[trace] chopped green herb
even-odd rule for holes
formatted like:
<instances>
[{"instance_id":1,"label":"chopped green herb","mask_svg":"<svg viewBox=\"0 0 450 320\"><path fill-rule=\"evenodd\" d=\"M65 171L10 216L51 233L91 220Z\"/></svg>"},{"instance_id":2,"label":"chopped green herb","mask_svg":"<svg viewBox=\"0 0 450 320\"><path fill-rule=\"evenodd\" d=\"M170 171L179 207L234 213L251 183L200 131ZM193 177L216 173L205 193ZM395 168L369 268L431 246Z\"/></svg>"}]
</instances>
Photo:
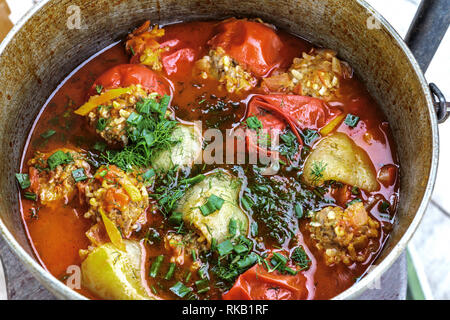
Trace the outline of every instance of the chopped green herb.
<instances>
[{"instance_id":1,"label":"chopped green herb","mask_svg":"<svg viewBox=\"0 0 450 320\"><path fill-rule=\"evenodd\" d=\"M150 115L150 110L152 102L154 103L158 103L152 99L143 99L139 101L138 101L136 105L136 109L139 113L148 115L149 113Z\"/></svg>"},{"instance_id":2,"label":"chopped green herb","mask_svg":"<svg viewBox=\"0 0 450 320\"><path fill-rule=\"evenodd\" d=\"M206 176L202 174L200 174L191 178L185 179L180 181L180 185L181 184L193 185L198 183L202 181L206 178Z\"/></svg>"},{"instance_id":3,"label":"chopped green herb","mask_svg":"<svg viewBox=\"0 0 450 320\"><path fill-rule=\"evenodd\" d=\"M289 130L284 134L280 135L280 139L285 143L288 145L292 145L297 139L297 138L294 133L290 130Z\"/></svg>"},{"instance_id":4,"label":"chopped green herb","mask_svg":"<svg viewBox=\"0 0 450 320\"><path fill-rule=\"evenodd\" d=\"M211 214L218 210L220 210L223 204L224 204L224 200L221 198L213 194L213 195L210 196L205 204L199 207L200 210L203 215L206 216Z\"/></svg>"},{"instance_id":5,"label":"chopped green herb","mask_svg":"<svg viewBox=\"0 0 450 320\"><path fill-rule=\"evenodd\" d=\"M223 256L230 253L233 249L234 247L231 241L229 240L227 240L217 245L217 250L220 256Z\"/></svg>"},{"instance_id":6,"label":"chopped green herb","mask_svg":"<svg viewBox=\"0 0 450 320\"><path fill-rule=\"evenodd\" d=\"M327 166L327 163L325 163L322 161L314 161L312 165L311 173L312 179L314 183L318 183L323 177L323 173L325 170Z\"/></svg>"},{"instance_id":7,"label":"chopped green herb","mask_svg":"<svg viewBox=\"0 0 450 320\"><path fill-rule=\"evenodd\" d=\"M158 295L158 292L154 285L151 285L150 287L152 291L155 295Z\"/></svg>"},{"instance_id":8,"label":"chopped green herb","mask_svg":"<svg viewBox=\"0 0 450 320\"><path fill-rule=\"evenodd\" d=\"M164 258L164 255L159 255L152 264L150 269L149 276L153 278L155 278L156 277L161 266L161 264Z\"/></svg>"},{"instance_id":9,"label":"chopped green herb","mask_svg":"<svg viewBox=\"0 0 450 320\"><path fill-rule=\"evenodd\" d=\"M182 218L183 214L180 212L173 212L171 216L169 218L169 223L173 225L180 225L183 219Z\"/></svg>"},{"instance_id":10,"label":"chopped green herb","mask_svg":"<svg viewBox=\"0 0 450 320\"><path fill-rule=\"evenodd\" d=\"M303 140L306 145L311 145L311 143L315 141L319 136L318 132L316 130L306 129L305 131L301 133L303 138Z\"/></svg>"},{"instance_id":11,"label":"chopped green herb","mask_svg":"<svg viewBox=\"0 0 450 320\"><path fill-rule=\"evenodd\" d=\"M247 195L243 195L241 199L241 203L244 209L244 210L249 211L252 207L254 204L253 200L248 196Z\"/></svg>"},{"instance_id":12,"label":"chopped green herb","mask_svg":"<svg viewBox=\"0 0 450 320\"><path fill-rule=\"evenodd\" d=\"M171 136L176 126L177 121L166 119L160 112L166 113L161 109L166 107L171 98L167 96L166 100L161 99L161 104L152 98L141 100L137 105L137 112L131 113L127 120L127 131L129 142L127 146L121 150L109 150L102 156L106 162L114 164L126 171L128 171L136 167L140 168L149 166L153 155L158 151L167 149L180 141L175 139Z\"/></svg>"},{"instance_id":13,"label":"chopped green herb","mask_svg":"<svg viewBox=\"0 0 450 320\"><path fill-rule=\"evenodd\" d=\"M168 271L165 276L164 279L166 280L170 280L172 277L175 271L176 265L176 263L172 263L174 262L170 263Z\"/></svg>"},{"instance_id":14,"label":"chopped green herb","mask_svg":"<svg viewBox=\"0 0 450 320\"><path fill-rule=\"evenodd\" d=\"M106 128L108 124L108 120L104 118L99 118L97 122L97 127L96 125L97 130L102 131L106 129L104 128Z\"/></svg>"},{"instance_id":15,"label":"chopped green herb","mask_svg":"<svg viewBox=\"0 0 450 320\"><path fill-rule=\"evenodd\" d=\"M101 85L96 85L95 89L96 89L97 94L101 94L102 90L103 90L103 86Z\"/></svg>"},{"instance_id":16,"label":"chopped green herb","mask_svg":"<svg viewBox=\"0 0 450 320\"><path fill-rule=\"evenodd\" d=\"M59 150L58 150L49 157L48 156L47 163L51 171L59 165L70 163L74 160L69 152L65 153L63 151Z\"/></svg>"},{"instance_id":17,"label":"chopped green herb","mask_svg":"<svg viewBox=\"0 0 450 320\"><path fill-rule=\"evenodd\" d=\"M358 187L354 186L353 188L352 186L351 193L354 195L358 195L360 191Z\"/></svg>"},{"instance_id":18,"label":"chopped green herb","mask_svg":"<svg viewBox=\"0 0 450 320\"><path fill-rule=\"evenodd\" d=\"M301 246L297 246L292 253L291 258L291 260L295 262L301 269L302 270L309 268L310 261L308 256L304 250Z\"/></svg>"},{"instance_id":19,"label":"chopped green herb","mask_svg":"<svg viewBox=\"0 0 450 320\"><path fill-rule=\"evenodd\" d=\"M170 96L166 95L164 95L160 102L160 107L159 112L162 118L163 117L164 117L168 108L170 101Z\"/></svg>"},{"instance_id":20,"label":"chopped green herb","mask_svg":"<svg viewBox=\"0 0 450 320\"><path fill-rule=\"evenodd\" d=\"M230 236L234 236L236 235L237 227L237 222L234 218L230 219L228 227L228 231Z\"/></svg>"},{"instance_id":21,"label":"chopped green herb","mask_svg":"<svg viewBox=\"0 0 450 320\"><path fill-rule=\"evenodd\" d=\"M258 260L258 256L256 253L252 252L251 253L236 263L237 267L241 269L247 268L254 265Z\"/></svg>"},{"instance_id":22,"label":"chopped green herb","mask_svg":"<svg viewBox=\"0 0 450 320\"><path fill-rule=\"evenodd\" d=\"M74 178L75 182L83 181L87 179L87 177L83 168L78 168L80 169L73 170L72 173L72 177Z\"/></svg>"},{"instance_id":23,"label":"chopped green herb","mask_svg":"<svg viewBox=\"0 0 450 320\"><path fill-rule=\"evenodd\" d=\"M208 287L206 287L197 291L199 294L205 293L209 291L210 289L209 285Z\"/></svg>"},{"instance_id":24,"label":"chopped green herb","mask_svg":"<svg viewBox=\"0 0 450 320\"><path fill-rule=\"evenodd\" d=\"M196 261L197 259L197 254L195 250L193 249L192 248L191 253L193 261Z\"/></svg>"},{"instance_id":25,"label":"chopped green herb","mask_svg":"<svg viewBox=\"0 0 450 320\"><path fill-rule=\"evenodd\" d=\"M387 213L390 206L390 203L386 201L383 201L379 206L380 212Z\"/></svg>"},{"instance_id":26,"label":"chopped green herb","mask_svg":"<svg viewBox=\"0 0 450 320\"><path fill-rule=\"evenodd\" d=\"M200 280L195 281L195 285L199 291L197 292L201 293L203 292L199 292L206 288L208 288L209 291L209 283L208 279L202 279Z\"/></svg>"},{"instance_id":27,"label":"chopped green herb","mask_svg":"<svg viewBox=\"0 0 450 320\"><path fill-rule=\"evenodd\" d=\"M280 144L279 151L280 149L280 154L287 157L291 159L298 153L299 147L296 135L290 130L287 130L286 134L280 135L280 139L284 143Z\"/></svg>"},{"instance_id":28,"label":"chopped green herb","mask_svg":"<svg viewBox=\"0 0 450 320\"><path fill-rule=\"evenodd\" d=\"M299 272L296 270L294 270L286 266L284 267L284 271L290 274L291 275L295 275Z\"/></svg>"},{"instance_id":29,"label":"chopped green herb","mask_svg":"<svg viewBox=\"0 0 450 320\"><path fill-rule=\"evenodd\" d=\"M294 207L295 213L297 217L297 218L301 219L303 216L303 207L300 203L296 203Z\"/></svg>"},{"instance_id":30,"label":"chopped green herb","mask_svg":"<svg viewBox=\"0 0 450 320\"><path fill-rule=\"evenodd\" d=\"M262 122L255 116L250 116L252 117L248 117L246 121L247 127L250 129L258 131L258 130L263 128Z\"/></svg>"},{"instance_id":31,"label":"chopped green herb","mask_svg":"<svg viewBox=\"0 0 450 320\"><path fill-rule=\"evenodd\" d=\"M46 131L40 135L43 139L47 139L54 135L57 132L54 130L50 129Z\"/></svg>"},{"instance_id":32,"label":"chopped green herb","mask_svg":"<svg viewBox=\"0 0 450 320\"><path fill-rule=\"evenodd\" d=\"M360 119L359 117L351 114L347 114L346 119L345 117L344 123L350 127L355 128L358 123Z\"/></svg>"},{"instance_id":33,"label":"chopped green herb","mask_svg":"<svg viewBox=\"0 0 450 320\"><path fill-rule=\"evenodd\" d=\"M156 174L154 169L151 169L147 170L143 175L142 173L142 177L144 181L148 181Z\"/></svg>"},{"instance_id":34,"label":"chopped green herb","mask_svg":"<svg viewBox=\"0 0 450 320\"><path fill-rule=\"evenodd\" d=\"M183 298L187 295L192 292L192 289L186 286L181 282L180 281L170 288L170 289L174 294L181 298Z\"/></svg>"},{"instance_id":35,"label":"chopped green herb","mask_svg":"<svg viewBox=\"0 0 450 320\"><path fill-rule=\"evenodd\" d=\"M277 252L276 251L273 255L273 257L276 261L281 262L282 265L286 265L288 260L285 256Z\"/></svg>"},{"instance_id":36,"label":"chopped green herb","mask_svg":"<svg viewBox=\"0 0 450 320\"><path fill-rule=\"evenodd\" d=\"M30 187L31 183L29 179L29 175L27 174L20 173L16 173L15 176L21 188L21 189L25 189L29 187Z\"/></svg>"},{"instance_id":37,"label":"chopped green herb","mask_svg":"<svg viewBox=\"0 0 450 320\"><path fill-rule=\"evenodd\" d=\"M216 238L212 238L211 241L211 250L213 251L217 250L217 240Z\"/></svg>"},{"instance_id":38,"label":"chopped green herb","mask_svg":"<svg viewBox=\"0 0 450 320\"><path fill-rule=\"evenodd\" d=\"M127 123L134 126L138 126L143 119L143 116L135 112L132 112L127 119Z\"/></svg>"},{"instance_id":39,"label":"chopped green herb","mask_svg":"<svg viewBox=\"0 0 450 320\"><path fill-rule=\"evenodd\" d=\"M35 193L29 192L25 192L24 194L24 198L29 200L36 201L37 199L37 195Z\"/></svg>"},{"instance_id":40,"label":"chopped green herb","mask_svg":"<svg viewBox=\"0 0 450 320\"><path fill-rule=\"evenodd\" d=\"M248 251L248 247L246 245L242 244L238 243L240 244L236 244L233 248L233 249L237 254L241 254L246 252Z\"/></svg>"},{"instance_id":41,"label":"chopped green herb","mask_svg":"<svg viewBox=\"0 0 450 320\"><path fill-rule=\"evenodd\" d=\"M98 174L100 175L98 176L105 177L107 175L108 171L109 170L104 170Z\"/></svg>"},{"instance_id":42,"label":"chopped green herb","mask_svg":"<svg viewBox=\"0 0 450 320\"><path fill-rule=\"evenodd\" d=\"M258 224L254 221L253 221L250 226L251 231L251 235L254 237L256 237L258 234Z\"/></svg>"}]
</instances>

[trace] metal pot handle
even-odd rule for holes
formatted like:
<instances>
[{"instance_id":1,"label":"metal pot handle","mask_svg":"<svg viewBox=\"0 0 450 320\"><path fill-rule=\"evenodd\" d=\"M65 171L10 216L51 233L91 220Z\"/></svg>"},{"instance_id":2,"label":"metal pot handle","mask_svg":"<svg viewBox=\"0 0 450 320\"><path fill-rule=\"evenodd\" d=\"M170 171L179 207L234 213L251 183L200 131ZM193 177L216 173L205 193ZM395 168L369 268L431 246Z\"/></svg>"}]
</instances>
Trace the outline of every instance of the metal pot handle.
<instances>
[{"instance_id":1,"label":"metal pot handle","mask_svg":"<svg viewBox=\"0 0 450 320\"><path fill-rule=\"evenodd\" d=\"M442 123L446 121L448 118L450 114L450 103L446 101L445 97L436 84L430 82L429 86L432 96L436 113L437 115L438 123Z\"/></svg>"},{"instance_id":2,"label":"metal pot handle","mask_svg":"<svg viewBox=\"0 0 450 320\"><path fill-rule=\"evenodd\" d=\"M405 41L416 58L424 74L425 73L447 30L450 24L450 10L448 10L449 0L422 0L416 14L405 38ZM429 85L439 123L443 123L449 117L450 107L443 94L439 89L436 84L430 83Z\"/></svg>"}]
</instances>

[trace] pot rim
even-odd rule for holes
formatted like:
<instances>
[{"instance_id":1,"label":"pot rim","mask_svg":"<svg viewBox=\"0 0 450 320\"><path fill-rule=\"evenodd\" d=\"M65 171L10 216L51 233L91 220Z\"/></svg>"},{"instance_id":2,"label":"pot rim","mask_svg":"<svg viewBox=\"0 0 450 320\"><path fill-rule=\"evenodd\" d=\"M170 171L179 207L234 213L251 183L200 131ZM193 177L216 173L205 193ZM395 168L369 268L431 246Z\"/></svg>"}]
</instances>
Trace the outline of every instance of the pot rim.
<instances>
[{"instance_id":1,"label":"pot rim","mask_svg":"<svg viewBox=\"0 0 450 320\"><path fill-rule=\"evenodd\" d=\"M437 117L434 108L433 102L426 79L418 63L410 50L402 38L386 19L364 0L356 0L359 5L374 17L386 29L396 42L406 56L412 66L424 92L427 102L427 106L431 121L432 139L432 153L430 171L425 191L418 209L414 218L400 240L395 246L390 253L365 276L359 281L332 299L336 300L355 299L375 281L394 263L404 250L419 224L422 219L429 202L434 186L436 179L439 155L439 141ZM38 281L58 298L67 299L87 300L87 298L64 284L46 270L29 254L25 251L0 219L0 234L5 240L16 255L24 264L26 268ZM13 27L1 43L0 46L0 56L16 34L33 15L53 0L44 0L31 8Z\"/></svg>"}]
</instances>

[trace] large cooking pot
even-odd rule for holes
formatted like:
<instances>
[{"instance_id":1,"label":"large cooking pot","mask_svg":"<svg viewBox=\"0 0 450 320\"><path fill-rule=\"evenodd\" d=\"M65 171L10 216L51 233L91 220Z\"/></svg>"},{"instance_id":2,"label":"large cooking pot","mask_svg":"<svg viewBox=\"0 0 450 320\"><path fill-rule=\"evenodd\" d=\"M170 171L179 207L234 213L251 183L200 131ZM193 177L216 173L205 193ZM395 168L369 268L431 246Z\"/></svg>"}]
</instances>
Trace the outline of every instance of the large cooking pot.
<instances>
[{"instance_id":1,"label":"large cooking pot","mask_svg":"<svg viewBox=\"0 0 450 320\"><path fill-rule=\"evenodd\" d=\"M241 16L258 17L305 38L320 46L335 49L343 59L349 62L377 101L390 122L400 158L400 197L397 218L391 235L375 265L363 279L336 297L340 299L354 298L387 269L403 251L422 218L431 194L435 180L438 161L438 123L433 104L433 99L420 67L404 42L391 26L364 1L334 0L213 0L99 0L93 1L77 0L44 1L32 9L14 28L0 46L0 143L2 150L0 157L0 232L23 263L42 284L59 298L84 299L81 295L70 289L43 269L34 255L23 227L19 209L19 191L14 179L14 173L18 171L21 157L28 134L43 104L60 82L77 66L96 52L124 36L133 28L139 25L146 19L162 24L183 20L214 18L221 19L231 16Z\"/></svg>"}]
</instances>

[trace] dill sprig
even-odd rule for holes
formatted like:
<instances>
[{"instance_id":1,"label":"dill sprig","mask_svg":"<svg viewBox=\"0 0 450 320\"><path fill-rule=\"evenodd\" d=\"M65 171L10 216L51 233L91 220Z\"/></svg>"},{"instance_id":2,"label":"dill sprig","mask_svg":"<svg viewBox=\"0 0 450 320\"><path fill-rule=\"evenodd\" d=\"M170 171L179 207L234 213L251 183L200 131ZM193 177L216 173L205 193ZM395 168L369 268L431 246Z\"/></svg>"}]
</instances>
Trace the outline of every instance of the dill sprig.
<instances>
[{"instance_id":1,"label":"dill sprig","mask_svg":"<svg viewBox=\"0 0 450 320\"><path fill-rule=\"evenodd\" d=\"M323 177L323 173L327 166L327 163L326 163L322 161L314 161L312 165L311 173L310 173L313 181L316 185Z\"/></svg>"},{"instance_id":2,"label":"dill sprig","mask_svg":"<svg viewBox=\"0 0 450 320\"><path fill-rule=\"evenodd\" d=\"M291 257L291 260L301 268L300 270L304 270L308 269L311 262L311 261L305 251L300 245L293 250Z\"/></svg>"}]
</instances>

